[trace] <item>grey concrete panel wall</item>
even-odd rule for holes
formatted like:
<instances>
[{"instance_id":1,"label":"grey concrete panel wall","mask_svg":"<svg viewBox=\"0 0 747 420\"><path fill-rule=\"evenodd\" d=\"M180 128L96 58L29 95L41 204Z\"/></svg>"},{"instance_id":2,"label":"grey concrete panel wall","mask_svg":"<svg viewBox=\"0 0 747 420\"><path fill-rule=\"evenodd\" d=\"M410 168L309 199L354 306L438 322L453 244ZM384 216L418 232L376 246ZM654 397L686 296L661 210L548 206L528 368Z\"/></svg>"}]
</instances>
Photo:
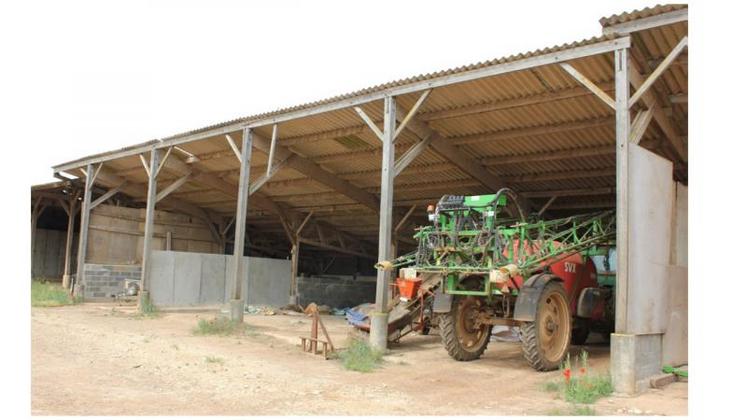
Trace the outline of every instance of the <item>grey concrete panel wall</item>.
<instances>
[{"instance_id":1,"label":"grey concrete panel wall","mask_svg":"<svg viewBox=\"0 0 747 420\"><path fill-rule=\"evenodd\" d=\"M151 296L155 304L161 306L182 306L223 304L229 300L230 284L227 280L227 272L232 256L171 251L153 251L153 258L151 284ZM241 270L242 286L242 295L247 303L251 304L280 306L287 303L290 284L290 261L264 258L244 257Z\"/></svg>"},{"instance_id":2,"label":"grey concrete panel wall","mask_svg":"<svg viewBox=\"0 0 747 420\"><path fill-rule=\"evenodd\" d=\"M140 278L141 268L139 265L114 265L92 264L85 264L84 273L85 283L84 294L84 298L88 299L93 298L108 298L123 292L126 280L137 280Z\"/></svg>"},{"instance_id":3,"label":"grey concrete panel wall","mask_svg":"<svg viewBox=\"0 0 747 420\"><path fill-rule=\"evenodd\" d=\"M201 275L202 283L200 293L199 303L204 304L212 304L224 301L225 281L226 283L225 270L227 257L224 255L203 254L201 259L202 263L201 270Z\"/></svg>"},{"instance_id":4,"label":"grey concrete panel wall","mask_svg":"<svg viewBox=\"0 0 747 420\"><path fill-rule=\"evenodd\" d=\"M676 193L675 206L673 242L672 264L681 267L687 267L688 255L688 187L677 182L675 191Z\"/></svg>"},{"instance_id":5,"label":"grey concrete panel wall","mask_svg":"<svg viewBox=\"0 0 747 420\"><path fill-rule=\"evenodd\" d=\"M173 305L174 299L174 280L175 266L174 268L175 257L173 252L153 251L152 255L150 293L152 302L156 305Z\"/></svg>"},{"instance_id":6,"label":"grey concrete panel wall","mask_svg":"<svg viewBox=\"0 0 747 420\"><path fill-rule=\"evenodd\" d=\"M673 222L672 263L669 274L669 297L667 310L668 316L666 331L663 337L662 348L662 359L664 364L678 365L687 363L688 359L688 279L687 262L688 228L687 217L688 213L687 192L687 187L677 183Z\"/></svg>"},{"instance_id":7,"label":"grey concrete panel wall","mask_svg":"<svg viewBox=\"0 0 747 420\"><path fill-rule=\"evenodd\" d=\"M664 333L668 321L667 306L669 295L669 271L671 251L671 234L674 199L674 184L672 180L672 163L636 145L630 145L631 151L630 167L629 238L629 259L627 305L627 327L624 332L637 334Z\"/></svg>"},{"instance_id":8,"label":"grey concrete panel wall","mask_svg":"<svg viewBox=\"0 0 747 420\"><path fill-rule=\"evenodd\" d=\"M663 336L662 347L662 359L663 363L675 366L688 363L688 282L687 267L682 267L672 266L670 269L670 277L669 279L670 291L667 304L667 310L668 314L666 330Z\"/></svg>"},{"instance_id":9,"label":"grey concrete panel wall","mask_svg":"<svg viewBox=\"0 0 747 420\"><path fill-rule=\"evenodd\" d=\"M242 293L247 304L263 304L277 306L281 306L288 303L290 291L291 271L291 265L289 260L265 258L251 257L245 262L245 266L248 262L249 272L247 293Z\"/></svg>"},{"instance_id":10,"label":"grey concrete panel wall","mask_svg":"<svg viewBox=\"0 0 747 420\"><path fill-rule=\"evenodd\" d=\"M174 294L173 304L178 306L199 304L200 300L200 295L202 276L202 254L198 254L179 252L174 252Z\"/></svg>"},{"instance_id":11,"label":"grey concrete panel wall","mask_svg":"<svg viewBox=\"0 0 747 420\"><path fill-rule=\"evenodd\" d=\"M374 302L375 298L376 278L371 276L366 277L338 276L316 276L312 277L298 277L299 304L305 306L312 302L338 308L351 307L356 306L361 303Z\"/></svg>"}]
</instances>

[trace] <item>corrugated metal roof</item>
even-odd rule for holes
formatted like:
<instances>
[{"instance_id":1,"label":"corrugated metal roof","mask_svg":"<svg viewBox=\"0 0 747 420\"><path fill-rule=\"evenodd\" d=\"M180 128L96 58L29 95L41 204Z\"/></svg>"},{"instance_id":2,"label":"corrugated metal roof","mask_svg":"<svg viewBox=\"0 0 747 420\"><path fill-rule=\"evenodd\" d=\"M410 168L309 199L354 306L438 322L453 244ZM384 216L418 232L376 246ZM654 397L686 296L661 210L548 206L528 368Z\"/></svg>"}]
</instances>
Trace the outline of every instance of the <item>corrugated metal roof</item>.
<instances>
[{"instance_id":1,"label":"corrugated metal roof","mask_svg":"<svg viewBox=\"0 0 747 420\"><path fill-rule=\"evenodd\" d=\"M628 22L658 15L665 13L688 8L688 4L666 4L662 5L658 5L641 9L637 9L629 12L625 12L601 18L598 22L604 27L606 27L622 23Z\"/></svg>"},{"instance_id":2,"label":"corrugated metal roof","mask_svg":"<svg viewBox=\"0 0 747 420\"><path fill-rule=\"evenodd\" d=\"M581 194L556 200L564 211L575 205L585 208L614 201L615 173L615 154L609 150L615 145L614 111L555 64L542 66L435 88L416 116L474 161L520 191L533 193L534 205L541 205L554 191L602 189L600 194ZM279 145L371 195L379 192L381 157L381 143L353 110L345 108L282 122ZM334 224L346 217L358 220L376 220L374 210L290 167L284 167L260 191L266 198L300 212L315 211L314 219ZM429 148L395 179L395 205L402 207L430 202L445 194L478 194L492 191L444 156ZM605 36L391 82L322 100L216 124L170 137L174 138L245 123L386 90L391 88L612 39ZM198 157L190 166L232 185L238 185L238 162L221 134L179 146ZM633 57L648 73L687 32L687 21L649 29L631 34ZM171 195L190 203L228 216L235 212L235 198L197 184L189 183ZM614 97L614 60L611 52L573 60L569 63ZM672 65L651 89L660 97L687 94L687 64L681 62ZM147 181L139 158L133 156L118 158L107 165L129 181L142 184ZM659 6L603 19L607 25L651 16L687 6ZM270 218L250 200L250 219L272 230L283 231L274 215ZM641 143L666 155L661 132L652 124ZM687 135L687 102L672 105L672 116L681 134ZM267 155L255 148L251 164L251 180L257 180L266 170ZM396 157L400 156L420 139L407 129L396 142ZM419 92L397 96L398 107L408 110L417 100ZM366 112L380 122L382 111L380 101L361 105ZM348 229L363 237L376 238L376 228ZM260 127L255 130L264 137L270 137L270 127Z\"/></svg>"},{"instance_id":3,"label":"corrugated metal roof","mask_svg":"<svg viewBox=\"0 0 747 420\"><path fill-rule=\"evenodd\" d=\"M616 39L615 35L603 35L597 37L593 37L579 41L572 42L527 52L489 60L454 68L418 75L381 84L320 100L245 117L238 118L170 136L162 140L166 140L231 125L237 123L249 123L253 121L286 113L310 108L385 90L391 88L465 72L500 64L503 64L531 57L552 53L587 45L591 45L602 41Z\"/></svg>"}]
</instances>

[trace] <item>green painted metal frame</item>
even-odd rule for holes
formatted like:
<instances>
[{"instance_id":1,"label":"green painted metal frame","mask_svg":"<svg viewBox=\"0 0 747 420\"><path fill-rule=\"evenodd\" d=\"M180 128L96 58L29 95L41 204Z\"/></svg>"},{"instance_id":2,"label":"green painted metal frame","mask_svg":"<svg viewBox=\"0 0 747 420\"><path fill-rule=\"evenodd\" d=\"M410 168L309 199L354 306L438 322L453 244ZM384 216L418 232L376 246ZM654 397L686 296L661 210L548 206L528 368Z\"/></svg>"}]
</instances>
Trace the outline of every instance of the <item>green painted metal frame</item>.
<instances>
[{"instance_id":1,"label":"green painted metal frame","mask_svg":"<svg viewBox=\"0 0 747 420\"><path fill-rule=\"evenodd\" d=\"M453 208L438 208L433 225L419 228L414 236L418 243L418 249L391 262L393 268L410 266L423 273L442 273L444 280L443 289L446 293L458 295L490 296L503 294L489 280L490 272L514 263L523 276L537 271L543 266L581 251L586 255L595 255L614 242L616 229L614 211L608 211L579 215L551 220L533 220L525 221L509 217L501 217L507 206L506 195L465 196L462 205L454 207L454 202L449 203ZM459 287L461 279L474 275L483 277L484 287L480 290L464 290Z\"/></svg>"}]
</instances>

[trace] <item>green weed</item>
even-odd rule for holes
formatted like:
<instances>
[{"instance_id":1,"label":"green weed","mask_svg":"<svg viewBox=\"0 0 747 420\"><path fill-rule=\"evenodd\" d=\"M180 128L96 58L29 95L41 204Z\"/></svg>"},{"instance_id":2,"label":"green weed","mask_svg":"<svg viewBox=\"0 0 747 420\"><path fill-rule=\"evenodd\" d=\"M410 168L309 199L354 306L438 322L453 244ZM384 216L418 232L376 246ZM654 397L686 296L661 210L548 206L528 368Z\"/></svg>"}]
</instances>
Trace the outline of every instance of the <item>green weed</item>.
<instances>
[{"instance_id":1,"label":"green weed","mask_svg":"<svg viewBox=\"0 0 747 420\"><path fill-rule=\"evenodd\" d=\"M191 331L196 335L214 335L227 336L237 334L249 334L249 326L241 322L236 322L224 317L218 317L210 320L204 319L200 319L196 327Z\"/></svg>"},{"instance_id":2,"label":"green weed","mask_svg":"<svg viewBox=\"0 0 747 420\"><path fill-rule=\"evenodd\" d=\"M596 416L597 414L595 410L591 407L586 405L572 405L571 407L563 409L557 408L553 409L546 413L547 416Z\"/></svg>"},{"instance_id":3,"label":"green weed","mask_svg":"<svg viewBox=\"0 0 747 420\"><path fill-rule=\"evenodd\" d=\"M576 416L595 416L597 415L594 409L594 408L587 406L584 405L580 406L574 405L570 411L569 415Z\"/></svg>"},{"instance_id":4,"label":"green weed","mask_svg":"<svg viewBox=\"0 0 747 420\"><path fill-rule=\"evenodd\" d=\"M54 307L67 305L71 305L75 303L67 291L58 284L49 282L45 280L37 279L31 282L31 305L34 307Z\"/></svg>"},{"instance_id":5,"label":"green weed","mask_svg":"<svg viewBox=\"0 0 747 420\"><path fill-rule=\"evenodd\" d=\"M205 358L205 362L208 363L212 363L224 365L225 361L223 358L214 356L208 356L206 357Z\"/></svg>"},{"instance_id":6,"label":"green weed","mask_svg":"<svg viewBox=\"0 0 747 420\"><path fill-rule=\"evenodd\" d=\"M568 402L574 404L574 410L575 414L570 415L594 415L590 407L579 406L575 406L575 404L592 404L602 397L610 395L614 392L609 374L596 374L591 372L588 367L588 353L583 351L580 356L580 362L578 356L575 360L575 369L569 355L561 367L563 379L553 381L543 384L543 389L548 392L557 392Z\"/></svg>"},{"instance_id":7,"label":"green weed","mask_svg":"<svg viewBox=\"0 0 747 420\"><path fill-rule=\"evenodd\" d=\"M370 372L381 364L383 357L383 352L373 349L365 340L357 338L351 338L348 347L337 353L345 369L361 372Z\"/></svg>"},{"instance_id":8,"label":"green weed","mask_svg":"<svg viewBox=\"0 0 747 420\"><path fill-rule=\"evenodd\" d=\"M141 298L142 299L139 304L138 316L142 318L155 318L161 315L160 314L158 308L152 303L151 299L147 299Z\"/></svg>"}]
</instances>

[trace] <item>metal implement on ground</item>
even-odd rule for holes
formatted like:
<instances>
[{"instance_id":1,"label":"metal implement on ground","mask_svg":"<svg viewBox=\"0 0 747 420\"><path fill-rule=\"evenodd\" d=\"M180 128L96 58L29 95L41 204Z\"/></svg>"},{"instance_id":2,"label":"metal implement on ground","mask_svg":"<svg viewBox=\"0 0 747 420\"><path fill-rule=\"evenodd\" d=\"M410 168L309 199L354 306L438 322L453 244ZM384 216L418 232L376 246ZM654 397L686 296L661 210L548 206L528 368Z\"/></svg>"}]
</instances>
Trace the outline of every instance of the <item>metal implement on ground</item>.
<instances>
[{"instance_id":1,"label":"metal implement on ground","mask_svg":"<svg viewBox=\"0 0 747 420\"><path fill-rule=\"evenodd\" d=\"M330 337L320 317L318 309L315 304L308 315L312 318L311 331L309 337L300 336L302 351L313 354L320 354L319 347L321 344L321 355L327 360L329 356L335 350ZM319 332L320 328L326 340L319 339Z\"/></svg>"},{"instance_id":2,"label":"metal implement on ground","mask_svg":"<svg viewBox=\"0 0 747 420\"><path fill-rule=\"evenodd\" d=\"M613 211L605 211L550 220L540 220L532 216L527 217L511 189L501 189L496 194L472 196L443 196L435 206L429 206L428 215L431 225L419 228L414 236L418 243L417 250L394 260L377 262L377 268L398 272L397 280L400 290L417 290L408 296L402 296L392 311L406 313L395 318L395 329L390 316L390 339L399 337L401 319L412 321L427 310L430 317L438 318L443 343L452 358L463 361L479 358L487 346L492 325L519 326L524 356L536 370L556 369L564 359L570 345L584 342L591 328L610 330L611 320L607 319L612 293L612 287L602 287L598 284L595 265L589 257L601 253L614 244L615 231L615 215Z\"/></svg>"}]
</instances>

